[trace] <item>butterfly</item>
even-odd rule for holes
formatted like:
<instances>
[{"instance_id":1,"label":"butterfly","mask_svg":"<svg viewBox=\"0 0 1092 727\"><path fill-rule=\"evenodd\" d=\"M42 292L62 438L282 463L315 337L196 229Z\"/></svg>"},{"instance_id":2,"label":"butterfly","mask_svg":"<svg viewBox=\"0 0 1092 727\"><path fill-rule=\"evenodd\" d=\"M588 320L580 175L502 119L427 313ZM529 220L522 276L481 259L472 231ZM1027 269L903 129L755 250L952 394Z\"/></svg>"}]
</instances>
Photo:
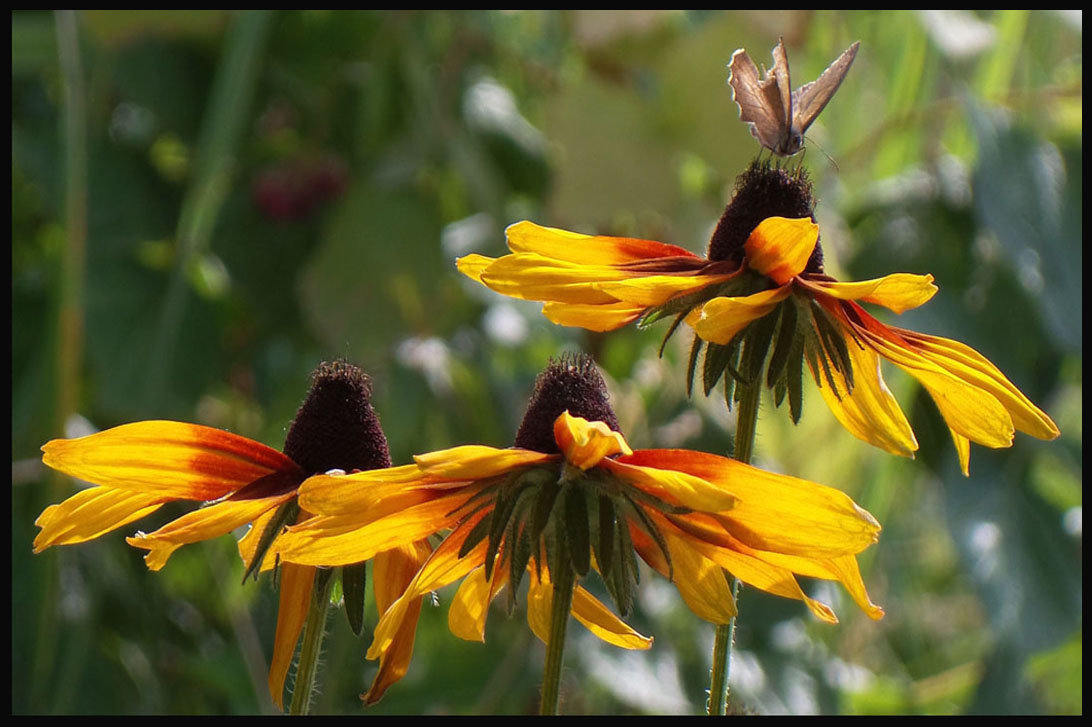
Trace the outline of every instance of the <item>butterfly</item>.
<instances>
[{"instance_id":1,"label":"butterfly","mask_svg":"<svg viewBox=\"0 0 1092 727\"><path fill-rule=\"evenodd\" d=\"M781 39L771 53L775 61L769 73L764 70L761 79L757 68L743 48L734 51L729 67L729 84L733 90L733 97L740 109L740 120L749 123L752 134L762 146L783 157L792 156L801 150L805 133L838 89L854 60L859 46L859 41L854 43L845 51L813 82L804 85L791 92L789 66L784 46Z\"/></svg>"}]
</instances>

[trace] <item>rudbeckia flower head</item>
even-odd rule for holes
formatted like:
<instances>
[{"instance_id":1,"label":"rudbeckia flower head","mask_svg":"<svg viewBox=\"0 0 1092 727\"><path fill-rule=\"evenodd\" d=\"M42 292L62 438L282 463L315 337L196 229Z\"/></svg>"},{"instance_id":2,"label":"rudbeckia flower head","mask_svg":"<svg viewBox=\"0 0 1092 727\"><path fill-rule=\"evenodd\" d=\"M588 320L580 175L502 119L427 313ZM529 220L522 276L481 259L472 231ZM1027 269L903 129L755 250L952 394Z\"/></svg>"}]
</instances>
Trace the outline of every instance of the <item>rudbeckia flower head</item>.
<instances>
[{"instance_id":1,"label":"rudbeckia flower head","mask_svg":"<svg viewBox=\"0 0 1092 727\"><path fill-rule=\"evenodd\" d=\"M82 543L155 512L165 502L190 501L206 504L150 533L139 532L126 542L148 551L144 561L152 571L161 569L178 546L218 537L247 524L251 527L238 546L248 574L277 564L270 548L285 527L309 516L297 504L297 488L310 475L331 470L358 471L391 466L387 442L370 402L371 384L366 374L354 365L342 361L322 364L313 374L311 388L288 430L283 453L247 438L209 427L172 421L147 421L123 425L78 439L51 441L42 447L46 465L93 484L62 503L48 507L35 522L42 528L34 543L36 553L53 545ZM268 684L274 701L281 707L284 682L310 603L317 565L286 564L281 568L278 622ZM364 596L364 562L344 564L342 576L347 616L357 634L362 628ZM381 554L380 558L403 558L401 554ZM418 552L415 565L428 553Z\"/></svg>"},{"instance_id":2,"label":"rudbeckia flower head","mask_svg":"<svg viewBox=\"0 0 1092 727\"><path fill-rule=\"evenodd\" d=\"M441 532L449 533L380 620L367 656L380 660L381 675L390 653L400 652L423 596L462 579L449 611L449 628L462 639L483 640L489 603L504 589L512 608L521 580L528 579L527 617L533 631L546 642L554 584L575 581L571 613L601 639L626 649L648 648L652 640L635 632L578 583L596 571L623 616L631 609L640 573L638 559L674 583L691 611L713 623L727 623L735 614L735 605L724 570L767 592L802 600L823 621L836 622L833 610L802 592L796 575L841 581L857 604L875 619L883 612L869 600L857 567L856 555L876 540L880 529L874 518L837 490L794 478L769 473L726 458L685 450L632 450L619 430L602 379L590 357L574 356L553 361L539 377L513 449L468 445L416 456L414 465L346 475L312 477L301 488L300 505L317 516L290 529L276 544L282 560L301 564L349 562ZM364 701L375 702L393 680L377 678Z\"/></svg>"},{"instance_id":3,"label":"rudbeckia flower head","mask_svg":"<svg viewBox=\"0 0 1092 727\"><path fill-rule=\"evenodd\" d=\"M963 473L968 473L970 441L994 448L1011 446L1016 429L1045 440L1059 435L1055 424L981 354L958 342L883 324L867 312L861 303L885 307L897 314L926 303L937 291L931 275L896 273L874 280L844 283L825 274L811 187L805 172L756 160L740 179L703 258L674 245L645 240L584 235L519 222L506 231L511 254L495 259L473 254L457 260L459 271L499 293L544 302L543 313L555 323L606 332L636 321L641 328L666 317L672 321L664 341L684 322L696 332L688 364L688 389L697 381L707 395L722 382L729 408L747 386L767 385L779 407L787 398L791 418L798 422L802 409L802 375L807 368L835 417L856 437L892 453L912 457L918 445L909 423L884 381L879 362L883 357L915 378L929 391L951 432Z\"/></svg>"}]
</instances>

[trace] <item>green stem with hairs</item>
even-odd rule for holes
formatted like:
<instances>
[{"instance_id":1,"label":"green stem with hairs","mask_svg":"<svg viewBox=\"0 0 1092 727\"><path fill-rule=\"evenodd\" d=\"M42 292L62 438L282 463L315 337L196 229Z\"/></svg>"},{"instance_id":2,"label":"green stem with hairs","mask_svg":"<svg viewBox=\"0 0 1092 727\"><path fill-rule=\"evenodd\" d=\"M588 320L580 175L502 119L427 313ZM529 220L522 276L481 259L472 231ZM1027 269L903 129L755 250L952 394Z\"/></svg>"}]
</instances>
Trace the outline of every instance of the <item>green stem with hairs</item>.
<instances>
[{"instance_id":1,"label":"green stem with hairs","mask_svg":"<svg viewBox=\"0 0 1092 727\"><path fill-rule=\"evenodd\" d=\"M292 699L289 709L290 715L304 715L308 713L316 675L318 659L324 634L334 570L327 568L316 571L310 607L304 627L303 636L295 683L293 688Z\"/></svg>"},{"instance_id":2,"label":"green stem with hairs","mask_svg":"<svg viewBox=\"0 0 1092 727\"><path fill-rule=\"evenodd\" d=\"M712 670L708 706L708 715L726 715L728 706L728 685L736 618L727 623L718 625L716 629L712 661ZM744 387L738 410L733 458L746 464L750 463L752 457L756 428L761 385L758 380ZM733 597L738 609L739 580L725 571L731 585Z\"/></svg>"},{"instance_id":3,"label":"green stem with hairs","mask_svg":"<svg viewBox=\"0 0 1092 727\"><path fill-rule=\"evenodd\" d=\"M568 550L559 538L558 547L559 552L556 561L556 572L550 572L553 588L549 639L547 648L540 708L540 715L556 715L558 711L560 680L565 637L572 604L575 576L569 557Z\"/></svg>"}]
</instances>

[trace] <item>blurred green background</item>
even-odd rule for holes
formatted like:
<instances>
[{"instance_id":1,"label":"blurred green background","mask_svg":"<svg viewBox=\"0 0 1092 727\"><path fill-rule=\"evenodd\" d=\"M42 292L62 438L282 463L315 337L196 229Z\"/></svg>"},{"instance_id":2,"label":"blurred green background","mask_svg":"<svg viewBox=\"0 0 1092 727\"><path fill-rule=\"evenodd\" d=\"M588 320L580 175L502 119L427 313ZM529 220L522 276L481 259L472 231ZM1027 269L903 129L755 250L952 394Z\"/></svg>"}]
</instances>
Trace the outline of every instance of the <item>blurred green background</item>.
<instances>
[{"instance_id":1,"label":"blurred green background","mask_svg":"<svg viewBox=\"0 0 1092 727\"><path fill-rule=\"evenodd\" d=\"M702 250L739 174L758 151L730 97L725 66L738 46L765 65L779 34L786 42L795 86L813 79L855 39L862 48L840 91L811 130L804 162L815 180L828 272L850 280L900 271L934 274L941 291L927 306L899 317L899 325L968 342L992 360L1061 426L1062 439L1046 444L1020 434L1009 451L973 447L970 479L960 477L950 439L930 399L897 369L888 381L910 416L922 448L913 462L873 450L841 429L813 391L798 428L767 404L758 423L757 464L842 488L884 523L881 541L860 558L865 581L887 618L872 623L838 589L804 585L836 606L841 625L818 624L799 603L744 589L732 676L735 708L755 713L1082 713L1082 17L1080 12L254 12L12 13L12 710L16 713L269 713L265 683L277 598L268 580L239 586L242 570L231 537L182 548L161 573L149 573L120 530L89 544L30 554L37 513L75 491L75 483L44 471L38 449L47 440L142 419L173 418L226 428L279 448L318 362L345 356L373 374L376 405L398 464L416 453L466 443L510 445L535 376L551 355L576 348L593 353L606 372L620 422L634 447L679 446L724 453L733 427L722 400L684 395L685 334L656 357L663 326L601 335L551 326L532 304L502 298L457 275L452 260L470 251L500 255L505 225L523 219L584 232L641 236ZM704 708L712 628L691 615L670 585L646 570L632 624L657 639L649 653L623 653L574 626L566 655L563 713L698 713ZM446 590L423 613L413 666L373 713L527 713L536 710L543 651L522 617L493 609L484 645L459 641L446 630ZM315 711L355 714L375 669L339 612L330 623ZM188 509L179 505L138 524L147 531Z\"/></svg>"}]
</instances>

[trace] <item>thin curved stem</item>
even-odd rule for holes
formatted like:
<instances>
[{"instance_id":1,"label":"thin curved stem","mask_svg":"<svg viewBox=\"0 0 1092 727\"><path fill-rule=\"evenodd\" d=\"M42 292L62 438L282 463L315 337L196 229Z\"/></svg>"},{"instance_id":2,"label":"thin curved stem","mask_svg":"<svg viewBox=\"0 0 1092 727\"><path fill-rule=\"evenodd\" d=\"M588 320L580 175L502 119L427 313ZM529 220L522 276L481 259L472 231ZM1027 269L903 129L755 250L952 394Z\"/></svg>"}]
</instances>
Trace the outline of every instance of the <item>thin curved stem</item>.
<instances>
[{"instance_id":1,"label":"thin curved stem","mask_svg":"<svg viewBox=\"0 0 1092 727\"><path fill-rule=\"evenodd\" d=\"M556 715L558 710L560 679L565 637L572 604L575 577L566 547L559 547L556 570L550 574L553 586L549 640L547 648L540 708L540 715Z\"/></svg>"},{"instance_id":2,"label":"thin curved stem","mask_svg":"<svg viewBox=\"0 0 1092 727\"><path fill-rule=\"evenodd\" d=\"M296 677L289 711L290 715L305 715L309 711L322 641L324 637L326 620L333 579L333 569L319 569L316 571L311 603L305 624Z\"/></svg>"},{"instance_id":3,"label":"thin curved stem","mask_svg":"<svg viewBox=\"0 0 1092 727\"><path fill-rule=\"evenodd\" d=\"M718 625L715 634L712 662L711 683L708 704L708 715L726 715L728 706L728 686L736 618L727 623ZM746 464L750 463L752 457L757 421L760 389L760 382L757 381L744 387L738 410L733 458ZM731 585L732 594L738 610L739 580L725 571Z\"/></svg>"}]
</instances>

